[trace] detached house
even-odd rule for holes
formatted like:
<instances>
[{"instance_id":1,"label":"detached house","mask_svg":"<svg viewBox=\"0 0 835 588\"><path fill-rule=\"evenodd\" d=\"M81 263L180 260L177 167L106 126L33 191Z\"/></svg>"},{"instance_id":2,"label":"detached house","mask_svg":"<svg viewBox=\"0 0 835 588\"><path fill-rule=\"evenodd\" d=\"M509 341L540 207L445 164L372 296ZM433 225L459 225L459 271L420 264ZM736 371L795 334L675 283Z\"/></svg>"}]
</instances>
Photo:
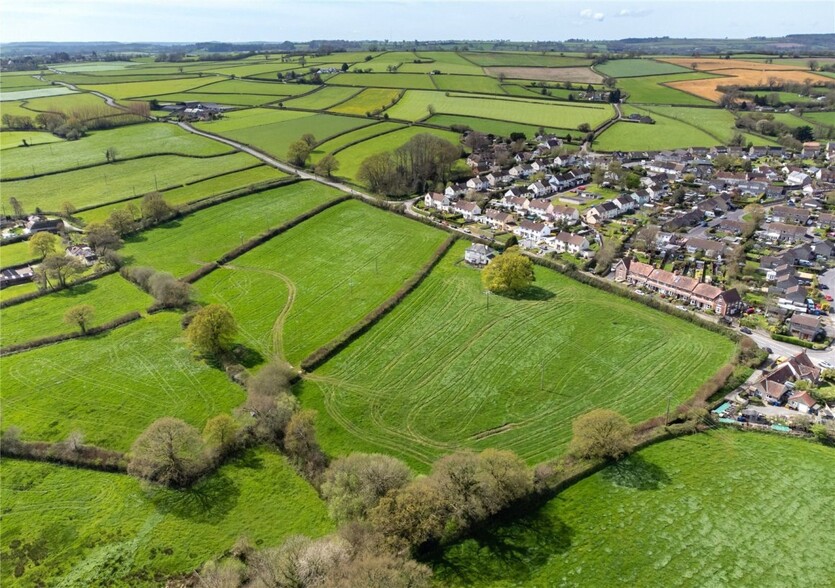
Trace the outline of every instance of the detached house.
<instances>
[{"instance_id":1,"label":"detached house","mask_svg":"<svg viewBox=\"0 0 835 588\"><path fill-rule=\"evenodd\" d=\"M819 316L795 313L790 320L790 331L793 336L803 340L812 341L822 329L821 324L821 317Z\"/></svg>"},{"instance_id":2,"label":"detached house","mask_svg":"<svg viewBox=\"0 0 835 588\"><path fill-rule=\"evenodd\" d=\"M445 193L431 192L425 195L424 202L427 208L434 208L445 212L449 211L451 200Z\"/></svg>"},{"instance_id":3,"label":"detached house","mask_svg":"<svg viewBox=\"0 0 835 588\"><path fill-rule=\"evenodd\" d=\"M488 246L482 244L474 243L465 250L465 261L473 265L483 266L488 264L495 256L496 252Z\"/></svg>"},{"instance_id":4,"label":"detached house","mask_svg":"<svg viewBox=\"0 0 835 588\"><path fill-rule=\"evenodd\" d=\"M478 191L482 191L487 189L490 185L488 181L481 176L476 176L476 177L469 179L466 183L467 188Z\"/></svg>"}]
</instances>

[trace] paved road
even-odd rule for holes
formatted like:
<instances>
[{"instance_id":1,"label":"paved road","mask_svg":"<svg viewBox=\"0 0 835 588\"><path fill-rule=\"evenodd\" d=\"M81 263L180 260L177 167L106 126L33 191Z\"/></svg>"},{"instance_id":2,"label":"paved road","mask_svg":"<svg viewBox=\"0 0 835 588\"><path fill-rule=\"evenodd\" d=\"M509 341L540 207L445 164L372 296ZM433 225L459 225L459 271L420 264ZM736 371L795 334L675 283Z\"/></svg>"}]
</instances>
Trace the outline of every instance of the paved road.
<instances>
[{"instance_id":1,"label":"paved road","mask_svg":"<svg viewBox=\"0 0 835 588\"><path fill-rule=\"evenodd\" d=\"M113 98L107 95L97 91L87 90L83 91L97 96L101 98L105 101L107 105L124 111L130 110L126 107L117 103ZM58 81L53 82L75 91L82 91L76 86L72 84L64 82Z\"/></svg>"},{"instance_id":2,"label":"paved road","mask_svg":"<svg viewBox=\"0 0 835 588\"><path fill-rule=\"evenodd\" d=\"M827 361L835 365L835 348L831 347L829 349L819 351L803 348L799 346L774 340L767 334L756 331L749 335L761 348L771 348L773 357L784 356L791 357L797 354L801 351L805 351L812 361L816 364L820 364L821 361Z\"/></svg>"}]
</instances>

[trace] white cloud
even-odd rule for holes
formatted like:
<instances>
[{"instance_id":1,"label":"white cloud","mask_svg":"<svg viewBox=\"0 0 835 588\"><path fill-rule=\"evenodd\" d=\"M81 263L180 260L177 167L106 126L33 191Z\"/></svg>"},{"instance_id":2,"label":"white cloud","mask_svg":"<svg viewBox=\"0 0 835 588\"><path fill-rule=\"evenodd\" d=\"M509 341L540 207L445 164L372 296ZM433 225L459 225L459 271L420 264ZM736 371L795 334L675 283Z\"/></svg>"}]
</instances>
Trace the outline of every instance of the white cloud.
<instances>
[{"instance_id":1,"label":"white cloud","mask_svg":"<svg viewBox=\"0 0 835 588\"><path fill-rule=\"evenodd\" d=\"M604 20L605 14L601 12L597 12L590 9L583 9L579 14L581 18L587 19L594 20L599 22Z\"/></svg>"},{"instance_id":2,"label":"white cloud","mask_svg":"<svg viewBox=\"0 0 835 588\"><path fill-rule=\"evenodd\" d=\"M639 9L622 9L613 16L620 17L642 17L648 15L651 11L648 9L643 8Z\"/></svg>"}]
</instances>

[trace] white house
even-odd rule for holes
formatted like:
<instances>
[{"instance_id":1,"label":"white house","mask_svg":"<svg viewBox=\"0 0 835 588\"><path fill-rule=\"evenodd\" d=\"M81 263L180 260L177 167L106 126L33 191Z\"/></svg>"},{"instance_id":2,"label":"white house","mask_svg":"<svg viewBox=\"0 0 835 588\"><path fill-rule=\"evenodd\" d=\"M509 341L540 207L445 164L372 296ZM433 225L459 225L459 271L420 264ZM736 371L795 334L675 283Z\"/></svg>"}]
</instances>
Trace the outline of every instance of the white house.
<instances>
[{"instance_id":1,"label":"white house","mask_svg":"<svg viewBox=\"0 0 835 588\"><path fill-rule=\"evenodd\" d=\"M483 266L488 264L496 254L496 252L487 246L482 244L474 243L465 250L465 261L473 265Z\"/></svg>"},{"instance_id":2,"label":"white house","mask_svg":"<svg viewBox=\"0 0 835 588\"><path fill-rule=\"evenodd\" d=\"M429 192L424 196L424 201L427 208L433 208L447 212L450 206L451 200L445 193Z\"/></svg>"},{"instance_id":3,"label":"white house","mask_svg":"<svg viewBox=\"0 0 835 588\"><path fill-rule=\"evenodd\" d=\"M489 186L489 182L479 175L475 177L470 179L466 182L466 186L470 189L478 191L486 190Z\"/></svg>"},{"instance_id":4,"label":"white house","mask_svg":"<svg viewBox=\"0 0 835 588\"><path fill-rule=\"evenodd\" d=\"M524 196L506 196L502 199L505 206L511 208L517 212L523 212L528 210L531 200Z\"/></svg>"},{"instance_id":5,"label":"white house","mask_svg":"<svg viewBox=\"0 0 835 588\"><path fill-rule=\"evenodd\" d=\"M579 221L579 211L575 208L562 205L555 205L551 213L555 221L560 222L564 222L568 224L573 224Z\"/></svg>"},{"instance_id":6,"label":"white house","mask_svg":"<svg viewBox=\"0 0 835 588\"><path fill-rule=\"evenodd\" d=\"M480 220L485 224L499 230L507 230L510 225L515 222L515 217L508 213L496 210L487 210Z\"/></svg>"},{"instance_id":7,"label":"white house","mask_svg":"<svg viewBox=\"0 0 835 588\"><path fill-rule=\"evenodd\" d=\"M553 191L553 188L549 185L544 184L540 181L537 181L528 186L528 191L532 192L537 198L541 198L547 195Z\"/></svg>"},{"instance_id":8,"label":"white house","mask_svg":"<svg viewBox=\"0 0 835 588\"><path fill-rule=\"evenodd\" d=\"M623 212L634 210L638 206L638 202L629 195L621 195L611 201Z\"/></svg>"},{"instance_id":9,"label":"white house","mask_svg":"<svg viewBox=\"0 0 835 588\"><path fill-rule=\"evenodd\" d=\"M528 210L541 218L546 218L553 214L554 207L551 201L543 198L531 200L528 206Z\"/></svg>"},{"instance_id":10,"label":"white house","mask_svg":"<svg viewBox=\"0 0 835 588\"><path fill-rule=\"evenodd\" d=\"M453 199L463 195L467 192L467 188L466 184L460 183L452 184L445 189L444 194Z\"/></svg>"},{"instance_id":11,"label":"white house","mask_svg":"<svg viewBox=\"0 0 835 588\"><path fill-rule=\"evenodd\" d=\"M452 205L452 211L462 215L467 220L471 220L482 213L481 208L476 203L462 200L460 200Z\"/></svg>"},{"instance_id":12,"label":"white house","mask_svg":"<svg viewBox=\"0 0 835 588\"><path fill-rule=\"evenodd\" d=\"M585 237L565 232L560 232L555 238L554 243L556 250L560 252L567 252L575 255L579 254L583 251L589 249L589 242Z\"/></svg>"},{"instance_id":13,"label":"white house","mask_svg":"<svg viewBox=\"0 0 835 588\"><path fill-rule=\"evenodd\" d=\"M788 175L785 182L787 185L794 186L802 186L806 184L811 182L811 178L808 174L798 171L791 171Z\"/></svg>"},{"instance_id":14,"label":"white house","mask_svg":"<svg viewBox=\"0 0 835 588\"><path fill-rule=\"evenodd\" d=\"M534 171L530 165L526 164L521 164L511 168L508 172L511 177L516 178L526 178L531 175Z\"/></svg>"},{"instance_id":15,"label":"white house","mask_svg":"<svg viewBox=\"0 0 835 588\"><path fill-rule=\"evenodd\" d=\"M551 229L546 223L525 220L524 219L514 231L517 236L534 241L538 241L550 235Z\"/></svg>"}]
</instances>

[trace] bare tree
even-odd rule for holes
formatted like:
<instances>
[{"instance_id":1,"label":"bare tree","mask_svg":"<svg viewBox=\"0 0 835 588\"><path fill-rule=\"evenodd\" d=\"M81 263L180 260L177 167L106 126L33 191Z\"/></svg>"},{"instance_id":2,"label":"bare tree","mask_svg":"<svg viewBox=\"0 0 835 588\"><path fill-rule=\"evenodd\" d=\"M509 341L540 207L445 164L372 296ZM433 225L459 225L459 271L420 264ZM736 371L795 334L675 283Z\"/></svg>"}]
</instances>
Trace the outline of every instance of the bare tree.
<instances>
[{"instance_id":1,"label":"bare tree","mask_svg":"<svg viewBox=\"0 0 835 588\"><path fill-rule=\"evenodd\" d=\"M354 453L333 462L325 473L321 488L321 493L328 503L330 516L339 522L365 518L368 512L372 508L391 490L403 487L411 478L411 472L404 463L392 457L378 454L366 454Z\"/></svg>"}]
</instances>

